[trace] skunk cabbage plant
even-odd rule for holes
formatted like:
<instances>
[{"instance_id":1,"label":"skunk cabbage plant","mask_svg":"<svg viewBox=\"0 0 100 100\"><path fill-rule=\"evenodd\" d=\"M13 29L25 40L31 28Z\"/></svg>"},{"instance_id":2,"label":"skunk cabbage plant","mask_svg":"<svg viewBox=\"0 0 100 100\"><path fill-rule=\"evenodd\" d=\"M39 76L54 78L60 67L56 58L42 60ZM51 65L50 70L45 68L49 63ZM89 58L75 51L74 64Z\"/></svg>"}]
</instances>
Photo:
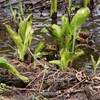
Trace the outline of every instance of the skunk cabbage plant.
<instances>
[{"instance_id":1,"label":"skunk cabbage plant","mask_svg":"<svg viewBox=\"0 0 100 100\"><path fill-rule=\"evenodd\" d=\"M15 44L17 49L17 51L16 49L19 59L23 61L28 49L31 44L33 31L32 26L32 19L30 18L31 16L30 14L28 17L23 20L20 20L19 25L18 31L16 32L12 29L10 25L5 25L9 35Z\"/></svg>"},{"instance_id":2,"label":"skunk cabbage plant","mask_svg":"<svg viewBox=\"0 0 100 100\"><path fill-rule=\"evenodd\" d=\"M64 67L60 69L66 69L64 68L68 67L69 63L71 63L71 62L82 54L83 54L83 51L82 50L78 50L78 53L77 51L76 53L77 50L75 50L75 44L77 37L78 39L78 34L82 25L82 23L83 25L89 16L90 12L89 8L85 7L86 8L80 8L77 12L73 17L70 23L68 19L68 18L63 15L62 18L62 23L63 24L59 25L54 24L52 25L48 28L47 28L52 37L57 41L58 41L59 45L60 53L59 51L60 56L60 60L58 61L50 61L50 63L54 63L55 65L55 62L58 66L58 63L60 67Z\"/></svg>"}]
</instances>

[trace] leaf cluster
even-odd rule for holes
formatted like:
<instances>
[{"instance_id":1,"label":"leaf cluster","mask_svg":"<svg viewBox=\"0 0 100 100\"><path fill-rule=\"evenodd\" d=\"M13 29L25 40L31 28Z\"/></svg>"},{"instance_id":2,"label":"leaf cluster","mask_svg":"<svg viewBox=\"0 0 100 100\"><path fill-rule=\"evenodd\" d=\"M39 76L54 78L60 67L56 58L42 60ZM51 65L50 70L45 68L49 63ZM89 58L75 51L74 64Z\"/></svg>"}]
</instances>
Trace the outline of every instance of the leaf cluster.
<instances>
[{"instance_id":1,"label":"leaf cluster","mask_svg":"<svg viewBox=\"0 0 100 100\"><path fill-rule=\"evenodd\" d=\"M18 31L17 32L13 30L11 26L6 24L5 26L7 30L9 35L15 44L17 49L17 51L16 49L19 59L23 61L26 53L27 53L28 48L31 44L33 31L32 26L32 22L31 15L28 16L28 17L23 20L20 20L20 22L18 26L19 26Z\"/></svg>"},{"instance_id":2,"label":"leaf cluster","mask_svg":"<svg viewBox=\"0 0 100 100\"><path fill-rule=\"evenodd\" d=\"M58 25L54 24L47 28L47 29L53 38L57 41L58 41L59 45L59 50L60 50L59 52L60 56L60 60L52 61L49 62L52 63L59 65L61 69L66 69L67 66L68 68L69 63L70 63L75 59L81 55L83 54L83 50L75 50L75 44L77 37L78 39L78 34L80 30L82 24L84 24L84 23L89 16L90 12L89 8L85 7L86 8L80 8L77 12L73 17L70 23L68 19L64 14L61 19L62 21L61 25Z\"/></svg>"}]
</instances>

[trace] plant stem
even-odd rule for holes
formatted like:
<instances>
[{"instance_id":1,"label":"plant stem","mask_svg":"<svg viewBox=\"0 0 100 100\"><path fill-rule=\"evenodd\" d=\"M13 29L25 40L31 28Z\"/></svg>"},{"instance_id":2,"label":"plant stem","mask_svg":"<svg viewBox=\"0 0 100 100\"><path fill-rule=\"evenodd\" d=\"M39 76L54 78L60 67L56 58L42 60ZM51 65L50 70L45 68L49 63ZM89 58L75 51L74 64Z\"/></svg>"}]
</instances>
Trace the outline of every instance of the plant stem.
<instances>
[{"instance_id":1,"label":"plant stem","mask_svg":"<svg viewBox=\"0 0 100 100\"><path fill-rule=\"evenodd\" d=\"M21 12L21 17L24 18L24 13L22 4L22 0L18 0L19 4L20 14Z\"/></svg>"},{"instance_id":2,"label":"plant stem","mask_svg":"<svg viewBox=\"0 0 100 100\"><path fill-rule=\"evenodd\" d=\"M51 0L51 8L50 13L52 21L52 24L56 24L57 22L57 0Z\"/></svg>"},{"instance_id":3,"label":"plant stem","mask_svg":"<svg viewBox=\"0 0 100 100\"><path fill-rule=\"evenodd\" d=\"M77 32L76 34L76 30L74 30L73 37L72 48L72 53L74 53L75 48L76 36Z\"/></svg>"},{"instance_id":4,"label":"plant stem","mask_svg":"<svg viewBox=\"0 0 100 100\"><path fill-rule=\"evenodd\" d=\"M69 23L71 19L71 12L72 4L72 0L68 0L68 13Z\"/></svg>"}]
</instances>

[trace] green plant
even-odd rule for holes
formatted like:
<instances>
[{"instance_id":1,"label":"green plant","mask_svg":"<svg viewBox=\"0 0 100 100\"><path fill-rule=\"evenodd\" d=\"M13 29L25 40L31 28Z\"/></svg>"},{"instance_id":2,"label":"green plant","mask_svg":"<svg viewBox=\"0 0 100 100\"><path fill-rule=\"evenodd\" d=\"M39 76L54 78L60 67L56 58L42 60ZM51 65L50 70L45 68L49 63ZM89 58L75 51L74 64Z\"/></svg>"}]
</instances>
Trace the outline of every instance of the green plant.
<instances>
[{"instance_id":1,"label":"green plant","mask_svg":"<svg viewBox=\"0 0 100 100\"><path fill-rule=\"evenodd\" d=\"M7 30L9 35L14 42L16 46L17 50L16 49L19 59L23 61L27 52L28 49L31 44L33 31L32 26L32 22L31 15L27 16L29 17L22 19L24 20L20 20L18 27L19 25L19 27L17 32L12 29L10 25L5 24L5 26Z\"/></svg>"},{"instance_id":2,"label":"green plant","mask_svg":"<svg viewBox=\"0 0 100 100\"><path fill-rule=\"evenodd\" d=\"M94 73L95 73L97 69L100 64L100 56L97 61L94 59L93 55L91 55L92 66L93 68Z\"/></svg>"},{"instance_id":3,"label":"green plant","mask_svg":"<svg viewBox=\"0 0 100 100\"><path fill-rule=\"evenodd\" d=\"M57 41L58 41L60 53L60 60L49 61L51 62L49 63L53 63L59 65L62 70L66 69L68 67L69 63L73 63L71 62L78 57L83 54L83 51L79 49L75 49L76 39L78 38L78 34L80 30L81 25L85 22L88 17L90 13L90 10L86 7L87 8L83 8L79 9L72 19L70 23L68 19L68 18L64 16L62 16L62 23L63 24L59 25L54 24L49 27L46 28L50 31L49 32L53 38Z\"/></svg>"},{"instance_id":4,"label":"green plant","mask_svg":"<svg viewBox=\"0 0 100 100\"><path fill-rule=\"evenodd\" d=\"M90 5L91 0L83 0L84 7L88 7L86 6Z\"/></svg>"},{"instance_id":5,"label":"green plant","mask_svg":"<svg viewBox=\"0 0 100 100\"><path fill-rule=\"evenodd\" d=\"M26 77L22 75L16 70L15 66L11 65L5 58L1 57L0 58L0 68L2 68L7 69L7 70L18 78L22 80L22 81L26 83L29 82L29 79Z\"/></svg>"},{"instance_id":6,"label":"green plant","mask_svg":"<svg viewBox=\"0 0 100 100\"><path fill-rule=\"evenodd\" d=\"M46 52L43 52L43 50L45 47L45 46L44 42L39 42L36 47L33 54L34 54L34 57L37 58L42 56L46 54Z\"/></svg>"},{"instance_id":7,"label":"green plant","mask_svg":"<svg viewBox=\"0 0 100 100\"><path fill-rule=\"evenodd\" d=\"M24 11L22 3L22 0L18 0L18 6L15 8L17 9L13 8L12 4L11 6L11 1L9 0L10 5L10 9L13 21L17 23L20 21L18 20L23 20L25 18L24 15Z\"/></svg>"},{"instance_id":8,"label":"green plant","mask_svg":"<svg viewBox=\"0 0 100 100\"><path fill-rule=\"evenodd\" d=\"M32 53L30 49L29 51L34 60L37 60L37 58L40 58L46 55L48 55L48 52L44 51L45 47L45 43L43 42L39 42L36 46L33 52ZM34 64L34 61L33 62Z\"/></svg>"},{"instance_id":9,"label":"green plant","mask_svg":"<svg viewBox=\"0 0 100 100\"><path fill-rule=\"evenodd\" d=\"M69 22L71 20L71 16L72 8L72 0L68 0L68 16Z\"/></svg>"},{"instance_id":10,"label":"green plant","mask_svg":"<svg viewBox=\"0 0 100 100\"><path fill-rule=\"evenodd\" d=\"M51 16L55 13L57 12L57 0L50 0L51 4L51 8L50 13Z\"/></svg>"},{"instance_id":11,"label":"green plant","mask_svg":"<svg viewBox=\"0 0 100 100\"><path fill-rule=\"evenodd\" d=\"M11 1L9 1L10 5L10 8L13 20L16 25L17 23L18 28L17 31L15 31L13 30L17 27L14 27L14 29L9 25L5 24L5 26L7 30L9 35L14 42L16 46L17 50L16 49L18 56L18 58L23 61L24 61L25 56L27 53L28 49L31 44L33 31L32 26L32 21L31 16L32 16L30 13L26 19L24 15L24 10L22 4L22 0L18 0L18 7L17 9L13 9L12 4L11 6Z\"/></svg>"},{"instance_id":12,"label":"green plant","mask_svg":"<svg viewBox=\"0 0 100 100\"><path fill-rule=\"evenodd\" d=\"M63 49L63 47L60 51L60 60L58 60L48 61L52 64L54 64L58 65L61 70L65 70L71 63L72 65L73 60L77 59L77 58L83 54L84 54L83 50L79 49L75 50L75 52L73 53L66 49Z\"/></svg>"},{"instance_id":13,"label":"green plant","mask_svg":"<svg viewBox=\"0 0 100 100\"><path fill-rule=\"evenodd\" d=\"M18 0L19 4L19 9L20 13L19 11L21 18L25 19L24 18L24 12L22 2L24 0Z\"/></svg>"}]
</instances>

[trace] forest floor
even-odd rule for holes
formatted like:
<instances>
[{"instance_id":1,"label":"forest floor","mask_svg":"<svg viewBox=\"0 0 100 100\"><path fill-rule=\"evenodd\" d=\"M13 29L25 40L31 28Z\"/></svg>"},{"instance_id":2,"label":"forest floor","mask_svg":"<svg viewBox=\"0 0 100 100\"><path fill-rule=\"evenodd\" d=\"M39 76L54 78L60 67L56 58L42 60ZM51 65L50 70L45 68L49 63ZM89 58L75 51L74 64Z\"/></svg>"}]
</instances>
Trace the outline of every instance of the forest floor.
<instances>
[{"instance_id":1,"label":"forest floor","mask_svg":"<svg viewBox=\"0 0 100 100\"><path fill-rule=\"evenodd\" d=\"M56 66L50 64L46 61L44 59L38 60L38 59L34 62L34 66L32 63L28 64L21 62L17 59L9 59L10 63L17 67L16 68L16 69L25 76L27 76L30 80L31 81L27 84L23 83L23 82L16 78L6 70L2 69L0 69L0 100L100 100L100 73L92 73L94 72L90 70L85 68L78 68L78 69L74 67L67 68L67 72L66 70L64 71L59 70ZM41 0L32 0L34 1L33 4L39 4L39 8L41 9ZM3 3L0 7L4 8L5 7L6 7ZM37 5L36 8L33 9L34 11L37 10ZM50 1L49 3L48 7L50 5ZM4 1L6 0L1 0ZM1 35L2 37L2 34Z\"/></svg>"},{"instance_id":2,"label":"forest floor","mask_svg":"<svg viewBox=\"0 0 100 100\"><path fill-rule=\"evenodd\" d=\"M48 64L49 63L43 60L37 60L34 67L31 65L26 65L26 64L14 59L10 61L12 62L11 63L17 66L16 68L24 75L28 77L29 77L30 81L28 84L26 84L19 80L15 78L9 73L5 70L1 70L2 76L4 73L5 78L2 78L2 82L6 83L5 84L1 84L0 87L1 88L0 91L1 96L0 100L100 100L100 74L94 74L89 72L88 70L82 69L77 70L73 68L68 68L67 71L62 71L58 70L55 66Z\"/></svg>"}]
</instances>

